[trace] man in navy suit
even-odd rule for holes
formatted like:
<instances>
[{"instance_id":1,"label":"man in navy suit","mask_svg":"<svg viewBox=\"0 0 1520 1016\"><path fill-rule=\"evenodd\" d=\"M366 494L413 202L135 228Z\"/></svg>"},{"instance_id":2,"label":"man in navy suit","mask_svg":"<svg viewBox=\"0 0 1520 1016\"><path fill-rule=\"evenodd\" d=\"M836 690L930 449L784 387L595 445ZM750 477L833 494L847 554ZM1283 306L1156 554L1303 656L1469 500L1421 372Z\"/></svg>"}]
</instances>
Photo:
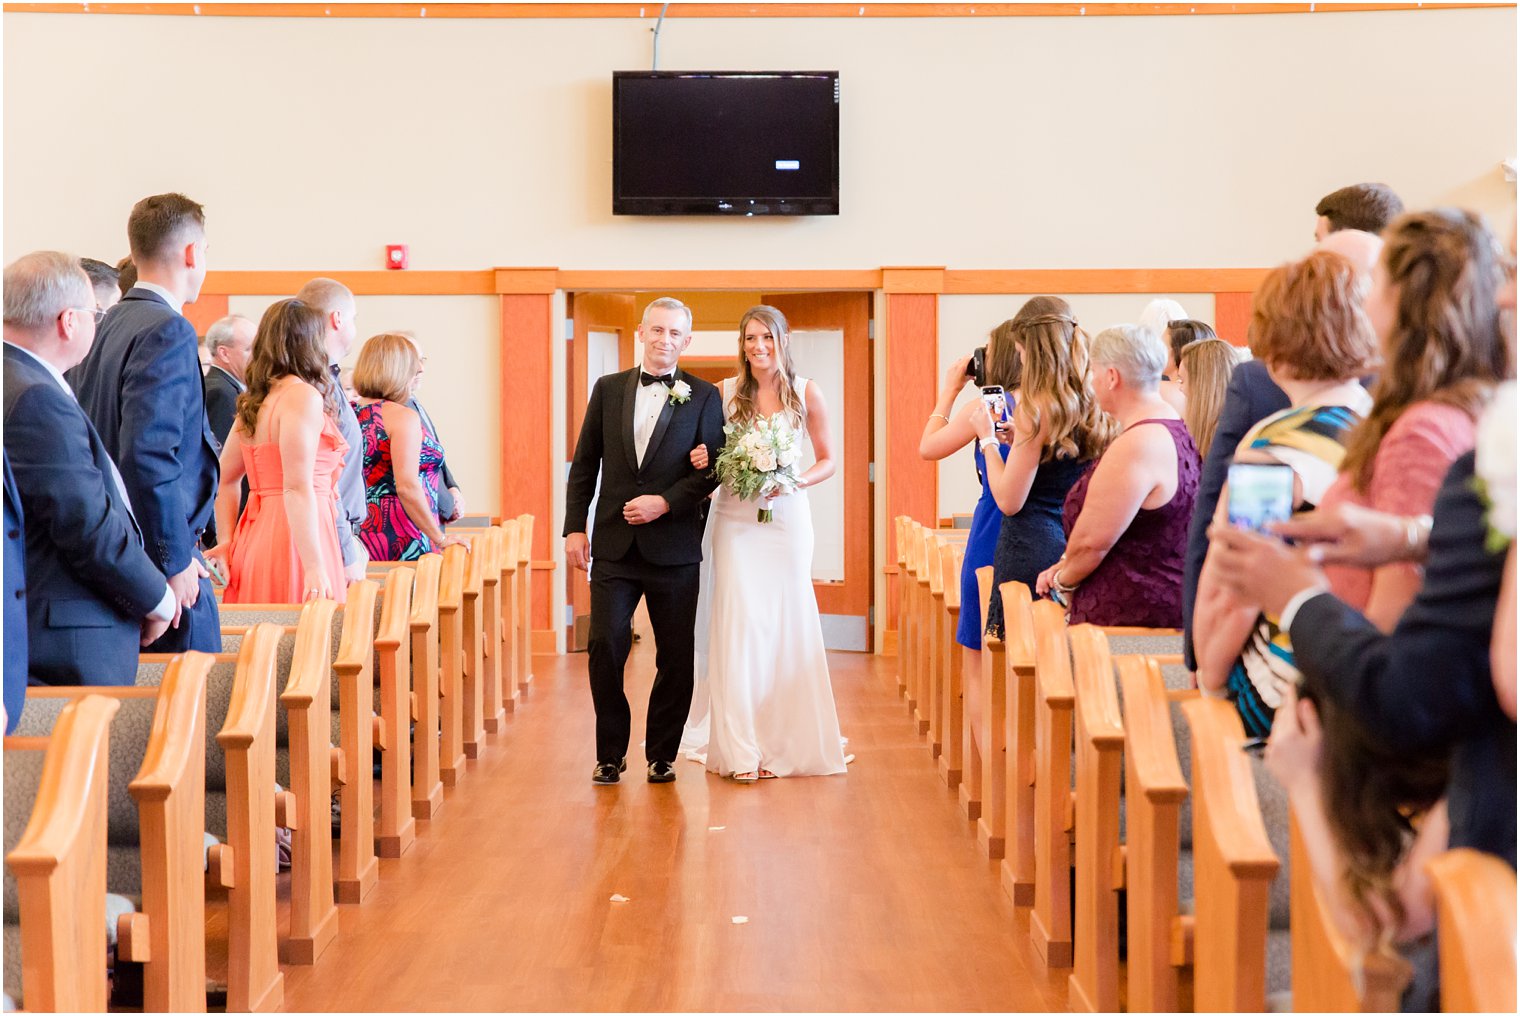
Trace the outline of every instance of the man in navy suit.
<instances>
[{"instance_id":1,"label":"man in navy suit","mask_svg":"<svg viewBox=\"0 0 1520 1016\"><path fill-rule=\"evenodd\" d=\"M3 668L4 707L6 718L5 730L8 735L14 729L23 706L27 679L27 659L28 655L25 564L24 516L7 455L3 460L4 476L4 655Z\"/></svg>"},{"instance_id":2,"label":"man in navy suit","mask_svg":"<svg viewBox=\"0 0 1520 1016\"><path fill-rule=\"evenodd\" d=\"M154 651L177 652L189 649L217 652L221 646L217 605L198 544L211 517L218 476L216 443L207 421L195 330L181 314L182 304L196 300L206 273L206 239L202 207L179 193L145 197L132 210L127 227L131 254L138 273L137 283L105 317L93 348L70 376L80 402L119 467L151 559L168 578L182 611L179 624L150 648Z\"/></svg>"},{"instance_id":3,"label":"man in navy suit","mask_svg":"<svg viewBox=\"0 0 1520 1016\"><path fill-rule=\"evenodd\" d=\"M76 401L62 373L86 356L95 337L95 302L88 279L74 257L57 252L35 252L20 259L4 270L4 450L24 518L28 667L31 680L52 684L133 684L140 646L160 637L178 613L176 596L145 550L126 491L98 433ZM11 521L7 518L7 693L10 689L11 600Z\"/></svg>"}]
</instances>

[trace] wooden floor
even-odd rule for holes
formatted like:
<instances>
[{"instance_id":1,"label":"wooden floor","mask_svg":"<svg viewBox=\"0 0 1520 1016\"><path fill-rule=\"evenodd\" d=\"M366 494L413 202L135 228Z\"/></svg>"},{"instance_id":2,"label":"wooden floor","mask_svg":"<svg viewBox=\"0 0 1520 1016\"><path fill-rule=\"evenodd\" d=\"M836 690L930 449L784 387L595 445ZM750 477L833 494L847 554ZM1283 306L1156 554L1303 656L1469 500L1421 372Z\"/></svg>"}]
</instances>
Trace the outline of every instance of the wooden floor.
<instances>
[{"instance_id":1,"label":"wooden floor","mask_svg":"<svg viewBox=\"0 0 1520 1016\"><path fill-rule=\"evenodd\" d=\"M830 654L841 725L857 758L846 776L732 784L682 759L674 785L649 785L636 743L623 782L614 788L591 785L593 721L584 654L536 659L533 691L485 747L405 857L381 861L381 882L362 906L341 906L340 936L314 967L285 967L287 1010L673 1010L698 1011L1065 1010L1067 971L1045 972L1028 941L1026 912L1016 912L932 766L923 740L915 737L895 685L895 658ZM628 670L637 742L654 662L648 640L636 648Z\"/></svg>"}]
</instances>

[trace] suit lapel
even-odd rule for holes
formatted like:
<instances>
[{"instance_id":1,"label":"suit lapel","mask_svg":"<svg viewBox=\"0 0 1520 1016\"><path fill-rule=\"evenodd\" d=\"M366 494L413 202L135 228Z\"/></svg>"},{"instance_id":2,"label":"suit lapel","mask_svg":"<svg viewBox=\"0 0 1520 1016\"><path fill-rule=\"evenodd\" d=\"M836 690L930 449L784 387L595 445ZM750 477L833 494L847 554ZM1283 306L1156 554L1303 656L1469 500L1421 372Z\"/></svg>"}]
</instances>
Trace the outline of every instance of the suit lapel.
<instances>
[{"instance_id":1,"label":"suit lapel","mask_svg":"<svg viewBox=\"0 0 1520 1016\"><path fill-rule=\"evenodd\" d=\"M675 407L672 398L668 396L666 402L651 434L643 459L646 464L652 461L662 440L665 435ZM681 380L682 373L678 368L673 376L673 380Z\"/></svg>"},{"instance_id":2,"label":"suit lapel","mask_svg":"<svg viewBox=\"0 0 1520 1016\"><path fill-rule=\"evenodd\" d=\"M630 472L636 473L640 470L635 441L633 416L639 384L639 368L635 367L629 373L623 387L623 397L622 404L619 408L619 427Z\"/></svg>"}]
</instances>

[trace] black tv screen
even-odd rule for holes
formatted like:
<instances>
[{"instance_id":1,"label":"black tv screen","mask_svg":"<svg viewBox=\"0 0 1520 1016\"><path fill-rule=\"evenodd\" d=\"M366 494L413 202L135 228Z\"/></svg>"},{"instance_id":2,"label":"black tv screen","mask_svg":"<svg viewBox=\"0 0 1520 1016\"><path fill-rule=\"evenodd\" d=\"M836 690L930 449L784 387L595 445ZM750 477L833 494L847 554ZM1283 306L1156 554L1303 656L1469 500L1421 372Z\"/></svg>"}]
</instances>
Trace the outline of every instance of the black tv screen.
<instances>
[{"instance_id":1,"label":"black tv screen","mask_svg":"<svg viewBox=\"0 0 1520 1016\"><path fill-rule=\"evenodd\" d=\"M838 177L839 100L838 72L675 72L615 71L613 82L613 214L644 215L833 215L839 212Z\"/></svg>"}]
</instances>

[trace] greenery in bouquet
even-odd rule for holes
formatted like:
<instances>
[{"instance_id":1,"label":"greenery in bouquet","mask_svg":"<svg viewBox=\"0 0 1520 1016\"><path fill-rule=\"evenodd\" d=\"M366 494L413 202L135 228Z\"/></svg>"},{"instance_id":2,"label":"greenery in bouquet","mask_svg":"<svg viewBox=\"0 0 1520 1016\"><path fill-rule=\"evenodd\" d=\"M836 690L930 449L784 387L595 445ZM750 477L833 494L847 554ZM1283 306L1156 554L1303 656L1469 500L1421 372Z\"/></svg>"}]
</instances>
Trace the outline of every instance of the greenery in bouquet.
<instances>
[{"instance_id":1,"label":"greenery in bouquet","mask_svg":"<svg viewBox=\"0 0 1520 1016\"><path fill-rule=\"evenodd\" d=\"M770 498L796 489L798 481L799 439L797 431L779 414L773 419L762 418L749 425L730 423L724 426L725 443L715 462L716 475L721 484L737 498L748 501L762 500L757 519L764 524L772 521L772 511L768 506Z\"/></svg>"}]
</instances>

